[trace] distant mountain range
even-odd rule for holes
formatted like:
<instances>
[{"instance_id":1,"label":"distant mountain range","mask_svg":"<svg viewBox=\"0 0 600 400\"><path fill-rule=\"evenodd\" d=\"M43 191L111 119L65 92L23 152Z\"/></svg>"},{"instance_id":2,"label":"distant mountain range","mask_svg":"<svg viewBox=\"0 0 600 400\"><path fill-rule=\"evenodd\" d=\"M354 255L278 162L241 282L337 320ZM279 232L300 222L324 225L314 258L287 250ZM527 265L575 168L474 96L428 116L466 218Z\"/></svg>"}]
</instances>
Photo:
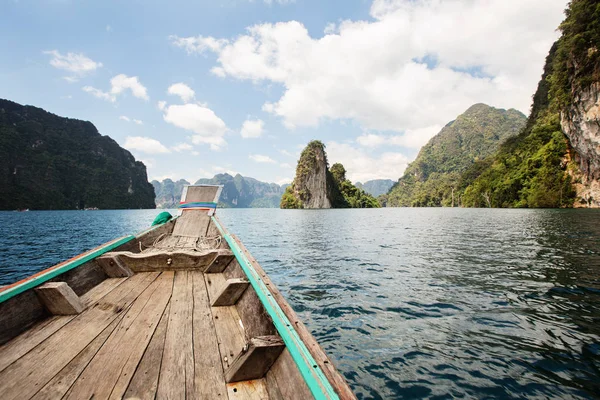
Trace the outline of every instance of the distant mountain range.
<instances>
[{"instance_id":1,"label":"distant mountain range","mask_svg":"<svg viewBox=\"0 0 600 400\"><path fill-rule=\"evenodd\" d=\"M245 177L239 174L234 176L225 173L216 175L211 179L206 178L200 179L194 184L218 184L224 186L220 198L219 207L232 208L275 208L279 207L280 199L285 189L289 185L280 185L273 183L268 183L262 182L250 177ZM166 179L161 182L154 180L151 182L154 187L156 195L156 206L159 208L175 208L179 203L183 187L191 183L183 179L175 182L170 179Z\"/></svg>"},{"instance_id":2,"label":"distant mountain range","mask_svg":"<svg viewBox=\"0 0 600 400\"><path fill-rule=\"evenodd\" d=\"M374 180L366 181L364 184L360 182L356 182L355 185L357 188L361 189L370 194L377 197L383 194L386 194L395 183L396 181L389 179L376 179Z\"/></svg>"},{"instance_id":3,"label":"distant mountain range","mask_svg":"<svg viewBox=\"0 0 600 400\"><path fill-rule=\"evenodd\" d=\"M220 199L219 207L232 208L279 208L281 198L288 184L280 185L273 183L262 182L256 179L238 174L234 176L226 173L216 175L212 178L199 179L195 184L219 184L224 186ZM192 184L183 178L177 181L166 179L161 182L153 179L152 183L156 196L156 208L176 208L180 201L183 186ZM370 180L363 184L357 183L358 187L375 196L385 193L394 184L394 180Z\"/></svg>"}]
</instances>

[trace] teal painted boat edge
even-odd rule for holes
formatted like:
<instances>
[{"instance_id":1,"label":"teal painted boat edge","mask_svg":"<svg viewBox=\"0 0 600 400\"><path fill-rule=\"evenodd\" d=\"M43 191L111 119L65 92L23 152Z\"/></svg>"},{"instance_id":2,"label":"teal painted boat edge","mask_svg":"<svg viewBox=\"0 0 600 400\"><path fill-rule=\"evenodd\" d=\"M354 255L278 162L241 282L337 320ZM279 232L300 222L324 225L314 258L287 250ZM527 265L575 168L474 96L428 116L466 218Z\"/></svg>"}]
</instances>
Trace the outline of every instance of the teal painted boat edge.
<instances>
[{"instance_id":1,"label":"teal painted boat edge","mask_svg":"<svg viewBox=\"0 0 600 400\"><path fill-rule=\"evenodd\" d=\"M134 239L136 236L130 235L112 241L99 248L99 249L65 263L63 265L59 264L57 266L51 267L47 270L41 271L42 274L28 278L21 283L0 292L0 303L5 301L27 290L40 285L53 278L63 273L71 270L113 249Z\"/></svg>"},{"instance_id":2,"label":"teal painted boat edge","mask_svg":"<svg viewBox=\"0 0 600 400\"><path fill-rule=\"evenodd\" d=\"M265 309L271 318L278 332L282 338L286 346L311 392L316 399L339 399L339 397L307 348L296 332L292 327L292 324L276 301L272 296L269 290L256 271L230 234L225 231L216 218L212 217L212 221L229 245L237 260L253 287Z\"/></svg>"},{"instance_id":3,"label":"teal painted boat edge","mask_svg":"<svg viewBox=\"0 0 600 400\"><path fill-rule=\"evenodd\" d=\"M34 287L38 286L59 275L75 268L85 263L134 239L136 239L164 225L160 224L149 228L135 235L130 235L115 239L87 252L85 252L67 261L58 264L13 284L0 291L0 304L19 294ZM171 221L176 220L174 217Z\"/></svg>"}]
</instances>

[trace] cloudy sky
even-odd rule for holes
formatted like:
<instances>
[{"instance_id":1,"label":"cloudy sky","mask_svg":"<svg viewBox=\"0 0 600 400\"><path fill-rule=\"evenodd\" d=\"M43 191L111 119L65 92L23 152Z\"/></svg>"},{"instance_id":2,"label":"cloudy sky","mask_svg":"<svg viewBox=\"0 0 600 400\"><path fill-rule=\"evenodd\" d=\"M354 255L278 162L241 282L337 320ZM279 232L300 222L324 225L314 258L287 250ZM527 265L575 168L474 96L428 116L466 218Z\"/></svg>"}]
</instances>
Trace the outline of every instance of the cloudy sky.
<instances>
[{"instance_id":1,"label":"cloudy sky","mask_svg":"<svg viewBox=\"0 0 600 400\"><path fill-rule=\"evenodd\" d=\"M114 0L92 1L60 0L4 0L0 17L0 97L43 108L58 115L92 121L103 135L109 135L147 165L150 179L184 178L192 181L226 171L276 183L291 182L299 151L310 140L319 139L326 143L330 163L342 161L353 181L381 178L398 179L423 144L446 124L474 103L482 102L499 108L516 108L528 115L532 95L540 77L545 57L554 40L568 0L238 0L204 1Z\"/></svg>"}]
</instances>

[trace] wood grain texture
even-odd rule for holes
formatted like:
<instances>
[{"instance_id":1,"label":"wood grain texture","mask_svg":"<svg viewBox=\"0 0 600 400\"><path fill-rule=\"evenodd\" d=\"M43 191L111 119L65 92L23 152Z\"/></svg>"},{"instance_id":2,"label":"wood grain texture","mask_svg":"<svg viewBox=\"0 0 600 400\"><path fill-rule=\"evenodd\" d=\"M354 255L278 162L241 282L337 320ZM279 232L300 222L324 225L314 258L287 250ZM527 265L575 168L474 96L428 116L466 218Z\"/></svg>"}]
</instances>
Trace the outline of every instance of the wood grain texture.
<instances>
[{"instance_id":1,"label":"wood grain texture","mask_svg":"<svg viewBox=\"0 0 600 400\"><path fill-rule=\"evenodd\" d=\"M266 381L269 386L268 393L279 393L285 400L301 400L313 398L311 393L288 350L286 348L280 355L268 372Z\"/></svg>"},{"instance_id":2,"label":"wood grain texture","mask_svg":"<svg viewBox=\"0 0 600 400\"><path fill-rule=\"evenodd\" d=\"M220 306L228 306L235 305L238 300L247 288L248 288L249 284L248 280L241 278L235 278L226 280L224 284L216 295L214 299L211 303L211 306L215 307Z\"/></svg>"},{"instance_id":3,"label":"wood grain texture","mask_svg":"<svg viewBox=\"0 0 600 400\"><path fill-rule=\"evenodd\" d=\"M265 379L259 379L257 380L253 380L241 382L233 383L227 385L227 392L229 400L269 400L269 394L267 389ZM306 399L313 398L311 397Z\"/></svg>"},{"instance_id":4,"label":"wood grain texture","mask_svg":"<svg viewBox=\"0 0 600 400\"><path fill-rule=\"evenodd\" d=\"M122 397L151 338L170 298L173 285L173 272L164 272L153 282L142 293L125 313L123 319L74 384L67 394L66 399L98 398L98 399Z\"/></svg>"},{"instance_id":5,"label":"wood grain texture","mask_svg":"<svg viewBox=\"0 0 600 400\"><path fill-rule=\"evenodd\" d=\"M170 302L166 308L147 348L134 374L124 396L125 399L154 399L157 391L161 364L168 322L170 307Z\"/></svg>"},{"instance_id":6,"label":"wood grain texture","mask_svg":"<svg viewBox=\"0 0 600 400\"><path fill-rule=\"evenodd\" d=\"M227 383L249 380L262 379L286 346L280 336L264 336L252 338L249 340L247 349L239 354L234 360L229 368L225 372L225 379Z\"/></svg>"},{"instance_id":7,"label":"wood grain texture","mask_svg":"<svg viewBox=\"0 0 600 400\"><path fill-rule=\"evenodd\" d=\"M187 376L192 377L194 373L194 360L192 334L192 315L193 301L192 296L193 282L188 271L176 271L175 276L168 323L157 394L157 398L184 399L188 396L193 396L193 379L186 379Z\"/></svg>"},{"instance_id":8,"label":"wood grain texture","mask_svg":"<svg viewBox=\"0 0 600 400\"><path fill-rule=\"evenodd\" d=\"M231 235L257 272L284 313L291 322L299 337L304 343L317 363L340 398L344 400L354 400L356 397L348 385L346 381L312 335L298 317L294 310L287 302L256 260L245 247L241 241L235 235Z\"/></svg>"},{"instance_id":9,"label":"wood grain texture","mask_svg":"<svg viewBox=\"0 0 600 400\"><path fill-rule=\"evenodd\" d=\"M122 262L121 262L119 258L110 253L104 255L97 258L96 261L101 267L104 271L108 277L114 278L121 277L128 277L133 275L133 271Z\"/></svg>"},{"instance_id":10,"label":"wood grain texture","mask_svg":"<svg viewBox=\"0 0 600 400\"><path fill-rule=\"evenodd\" d=\"M81 313L84 309L84 304L66 282L47 282L34 289L40 300L51 314L56 315L73 315Z\"/></svg>"},{"instance_id":11,"label":"wood grain texture","mask_svg":"<svg viewBox=\"0 0 600 400\"><path fill-rule=\"evenodd\" d=\"M123 318L123 315L120 315L99 335L81 352L44 386L33 398L36 400L50 400L62 398L77 379L95 355L106 340Z\"/></svg>"},{"instance_id":12,"label":"wood grain texture","mask_svg":"<svg viewBox=\"0 0 600 400\"><path fill-rule=\"evenodd\" d=\"M199 272L191 272L193 283L193 335L194 357L195 366L194 371L194 398L210 400L215 399L227 399L227 394L220 356L219 349L205 282L203 274Z\"/></svg>"},{"instance_id":13,"label":"wood grain texture","mask_svg":"<svg viewBox=\"0 0 600 400\"><path fill-rule=\"evenodd\" d=\"M229 258L233 256L230 250L209 250L202 252L195 251L192 249L177 249L179 250L167 251L138 253L124 252L110 252L97 259L101 264L110 266L111 261L113 264L113 269L117 265L121 265L135 273L172 270L174 271L183 270L194 270L203 271L221 257Z\"/></svg>"},{"instance_id":14,"label":"wood grain texture","mask_svg":"<svg viewBox=\"0 0 600 400\"><path fill-rule=\"evenodd\" d=\"M50 381L55 374L63 368L124 311L128 309L131 304L150 284L157 277L156 273L134 275L110 293L92 307L77 316L61 329L44 341L44 346L37 346L0 373L0 391L4 400L28 398L35 394L38 390Z\"/></svg>"},{"instance_id":15,"label":"wood grain texture","mask_svg":"<svg viewBox=\"0 0 600 400\"><path fill-rule=\"evenodd\" d=\"M219 188L216 186L205 186L199 187L189 186L187 190L187 194L185 200L187 202L214 202L217 192Z\"/></svg>"},{"instance_id":16,"label":"wood grain texture","mask_svg":"<svg viewBox=\"0 0 600 400\"><path fill-rule=\"evenodd\" d=\"M49 282L58 282L62 281L67 283L78 296L81 296L106 279L107 276L99 265L93 260L91 260L77 267L59 275L49 280Z\"/></svg>"},{"instance_id":17,"label":"wood grain texture","mask_svg":"<svg viewBox=\"0 0 600 400\"><path fill-rule=\"evenodd\" d=\"M9 365L24 355L72 320L76 316L53 316L39 323L1 347L0 348L0 372ZM80 298L86 307L90 307L119 285L123 283L124 279L108 279L103 282L89 291Z\"/></svg>"},{"instance_id":18,"label":"wood grain texture","mask_svg":"<svg viewBox=\"0 0 600 400\"><path fill-rule=\"evenodd\" d=\"M0 345L3 345L20 334L27 331L31 327L46 317L50 315L38 298L33 290L28 290L6 301L0 303Z\"/></svg>"},{"instance_id":19,"label":"wood grain texture","mask_svg":"<svg viewBox=\"0 0 600 400\"><path fill-rule=\"evenodd\" d=\"M175 236L202 237L206 236L207 231L210 221L210 217L205 210L184 210L181 216L176 220L172 235Z\"/></svg>"}]
</instances>

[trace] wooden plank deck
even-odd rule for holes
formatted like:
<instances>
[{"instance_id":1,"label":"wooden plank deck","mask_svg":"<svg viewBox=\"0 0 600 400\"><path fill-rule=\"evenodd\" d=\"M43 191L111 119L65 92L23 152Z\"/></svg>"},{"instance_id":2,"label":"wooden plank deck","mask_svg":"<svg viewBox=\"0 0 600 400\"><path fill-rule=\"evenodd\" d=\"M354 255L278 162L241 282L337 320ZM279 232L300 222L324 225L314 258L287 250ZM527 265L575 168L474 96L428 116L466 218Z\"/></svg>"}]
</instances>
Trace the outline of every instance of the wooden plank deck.
<instances>
[{"instance_id":1,"label":"wooden plank deck","mask_svg":"<svg viewBox=\"0 0 600 400\"><path fill-rule=\"evenodd\" d=\"M2 399L107 399L111 398L162 399L268 399L265 379L226 385L222 365L228 365L243 345L244 333L234 306L210 307L214 291L208 292L204 274L198 271L139 272L131 277L106 280L81 298L87 309L77 315L53 316L0 347L0 391Z\"/></svg>"}]
</instances>

